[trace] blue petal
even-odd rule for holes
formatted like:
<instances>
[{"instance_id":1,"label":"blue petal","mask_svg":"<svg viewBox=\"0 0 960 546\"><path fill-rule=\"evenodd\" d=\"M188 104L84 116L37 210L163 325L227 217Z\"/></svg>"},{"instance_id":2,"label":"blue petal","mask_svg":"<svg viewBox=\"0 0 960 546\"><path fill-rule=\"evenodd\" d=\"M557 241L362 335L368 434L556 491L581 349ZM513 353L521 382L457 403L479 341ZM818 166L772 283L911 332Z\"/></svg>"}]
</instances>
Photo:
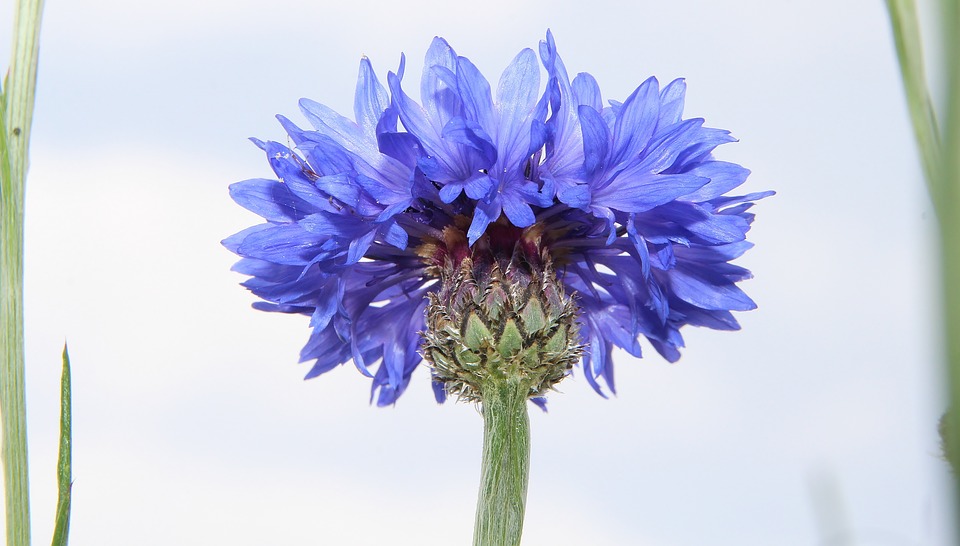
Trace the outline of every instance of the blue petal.
<instances>
[{"instance_id":1,"label":"blue petal","mask_svg":"<svg viewBox=\"0 0 960 546\"><path fill-rule=\"evenodd\" d=\"M521 199L513 197L504 196L502 203L503 212L514 226L521 228L527 228L537 220L530 205Z\"/></svg>"},{"instance_id":2,"label":"blue petal","mask_svg":"<svg viewBox=\"0 0 960 546\"><path fill-rule=\"evenodd\" d=\"M350 242L346 264L353 264L358 262L364 256L374 240L376 233L373 229Z\"/></svg>"},{"instance_id":3,"label":"blue petal","mask_svg":"<svg viewBox=\"0 0 960 546\"><path fill-rule=\"evenodd\" d=\"M478 123L461 117L453 117L443 129L442 136L447 140L471 147L479 153L483 167L491 167L497 159L497 148L490 137Z\"/></svg>"},{"instance_id":4,"label":"blue petal","mask_svg":"<svg viewBox=\"0 0 960 546\"><path fill-rule=\"evenodd\" d=\"M682 248L678 250L682 256L686 259L706 264L715 264L729 261L739 257L748 250L753 247L753 244L745 240L728 244L719 245L706 247L702 246L695 246L688 248Z\"/></svg>"},{"instance_id":5,"label":"blue petal","mask_svg":"<svg viewBox=\"0 0 960 546\"><path fill-rule=\"evenodd\" d=\"M747 295L734 284L724 279L712 279L708 280L698 275L685 272L679 269L673 269L669 275L670 285L674 293L682 300L701 308L711 310L724 310L745 311L755 309L757 305Z\"/></svg>"},{"instance_id":6,"label":"blue petal","mask_svg":"<svg viewBox=\"0 0 960 546\"><path fill-rule=\"evenodd\" d=\"M346 173L331 175L318 178L315 182L316 186L327 194L341 201L349 207L356 208L360 199L360 189L356 182L356 178Z\"/></svg>"},{"instance_id":7,"label":"blue petal","mask_svg":"<svg viewBox=\"0 0 960 546\"><path fill-rule=\"evenodd\" d=\"M396 133L396 120L398 116L395 109L390 108L385 113L377 129L377 138L378 146L381 152L396 159L410 169L416 167L420 152L420 144L416 137L408 133Z\"/></svg>"},{"instance_id":8,"label":"blue petal","mask_svg":"<svg viewBox=\"0 0 960 546\"><path fill-rule=\"evenodd\" d=\"M474 216L468 231L468 244L472 246L483 234L490 223L494 221L500 216L501 210L501 204L499 200L494 200L490 203L483 201L479 202L474 212Z\"/></svg>"},{"instance_id":9,"label":"blue petal","mask_svg":"<svg viewBox=\"0 0 960 546\"><path fill-rule=\"evenodd\" d=\"M252 226L232 235L221 241L222 245L233 253L238 253L238 250L243 241L249 236L260 231L273 228L273 224L260 224L258 225ZM241 264L248 264L249 262L241 260L235 267L239 266Z\"/></svg>"},{"instance_id":10,"label":"blue petal","mask_svg":"<svg viewBox=\"0 0 960 546\"><path fill-rule=\"evenodd\" d=\"M476 172L472 177L465 181L464 186L465 191L469 198L476 200L489 199L496 188L496 181L486 174L481 172Z\"/></svg>"},{"instance_id":11,"label":"blue petal","mask_svg":"<svg viewBox=\"0 0 960 546\"><path fill-rule=\"evenodd\" d=\"M580 73L574 79L572 83L572 88L577 106L582 105L588 106L595 111L602 111L603 105L599 86L593 76L588 73Z\"/></svg>"},{"instance_id":12,"label":"blue petal","mask_svg":"<svg viewBox=\"0 0 960 546\"><path fill-rule=\"evenodd\" d=\"M613 137L612 161L616 164L635 156L644 149L653 135L659 115L660 108L658 82L655 77L651 77L638 87L623 104L614 126Z\"/></svg>"},{"instance_id":13,"label":"blue petal","mask_svg":"<svg viewBox=\"0 0 960 546\"><path fill-rule=\"evenodd\" d=\"M468 119L475 121L489 133L495 133L497 125L494 115L492 98L489 84L473 63L464 57L458 57L456 74L458 91L462 101L465 115Z\"/></svg>"},{"instance_id":14,"label":"blue petal","mask_svg":"<svg viewBox=\"0 0 960 546\"><path fill-rule=\"evenodd\" d=\"M400 162L380 152L375 131L365 132L359 125L324 105L308 99L300 99L300 105L303 113L319 133L333 140L348 152L355 155L357 159L353 162L356 169L368 176L379 179L386 184L394 184L401 183L409 178L409 171Z\"/></svg>"},{"instance_id":15,"label":"blue petal","mask_svg":"<svg viewBox=\"0 0 960 546\"><path fill-rule=\"evenodd\" d=\"M439 189L439 196L443 203L451 203L457 199L464 189L465 182L449 182Z\"/></svg>"},{"instance_id":16,"label":"blue petal","mask_svg":"<svg viewBox=\"0 0 960 546\"><path fill-rule=\"evenodd\" d=\"M655 279L651 279L647 284L649 298L648 307L656 312L658 318L661 324L666 323L670 310L670 304L667 297L659 283Z\"/></svg>"},{"instance_id":17,"label":"blue petal","mask_svg":"<svg viewBox=\"0 0 960 546\"><path fill-rule=\"evenodd\" d=\"M235 251L242 256L261 259L280 264L293 265L306 265L322 248L324 241L312 235L297 224L283 224L270 227L247 235Z\"/></svg>"},{"instance_id":18,"label":"blue petal","mask_svg":"<svg viewBox=\"0 0 960 546\"><path fill-rule=\"evenodd\" d=\"M354 109L357 122L365 134L374 134L381 116L389 104L389 99L385 90L378 80L368 59L364 56L361 61L355 96Z\"/></svg>"},{"instance_id":19,"label":"blue petal","mask_svg":"<svg viewBox=\"0 0 960 546\"><path fill-rule=\"evenodd\" d=\"M631 214L628 219L627 228L628 236L638 252L639 260L641 264L641 272L644 278L648 278L650 273L649 250L645 239L638 233L635 223L635 215Z\"/></svg>"},{"instance_id":20,"label":"blue petal","mask_svg":"<svg viewBox=\"0 0 960 546\"><path fill-rule=\"evenodd\" d=\"M580 178L551 178L557 187L556 194L559 201L572 207L577 208L586 208L590 203L591 199L589 186L580 182Z\"/></svg>"},{"instance_id":21,"label":"blue petal","mask_svg":"<svg viewBox=\"0 0 960 546\"><path fill-rule=\"evenodd\" d=\"M676 162L681 154L689 145L690 141L696 137L703 119L691 119L675 125L666 133L654 140L644 152L641 160L635 163L627 162L632 165L624 169L624 174L631 174L637 172L659 173L665 171Z\"/></svg>"},{"instance_id":22,"label":"blue petal","mask_svg":"<svg viewBox=\"0 0 960 546\"><path fill-rule=\"evenodd\" d=\"M588 176L591 176L603 167L608 156L610 136L607 126L597 111L588 106L580 106L578 111L583 138L584 168Z\"/></svg>"},{"instance_id":23,"label":"blue petal","mask_svg":"<svg viewBox=\"0 0 960 546\"><path fill-rule=\"evenodd\" d=\"M300 102L301 111L318 132L334 140L346 149L364 157L369 154L372 134L367 135L359 125L326 106L309 99L303 98Z\"/></svg>"},{"instance_id":24,"label":"blue petal","mask_svg":"<svg viewBox=\"0 0 960 546\"><path fill-rule=\"evenodd\" d=\"M441 38L434 38L426 54L421 82L421 99L427 114L434 120L438 127L442 127L447 121L459 111L460 101L455 91L455 86L451 87L442 81L434 67L444 68L452 72L456 70L456 54L446 41ZM416 130L408 126L407 127L412 133L419 134Z\"/></svg>"},{"instance_id":25,"label":"blue petal","mask_svg":"<svg viewBox=\"0 0 960 546\"><path fill-rule=\"evenodd\" d=\"M710 180L693 175L685 174L669 175L643 174L635 176L619 176L605 187L594 192L593 199L594 205L607 207L624 212L630 212L635 213L647 211L657 206L667 203L698 189Z\"/></svg>"},{"instance_id":26,"label":"blue petal","mask_svg":"<svg viewBox=\"0 0 960 546\"><path fill-rule=\"evenodd\" d=\"M310 327L316 329L325 329L336 312L338 308L337 287L337 282L327 282L321 290L320 296L317 299L317 306L311 317Z\"/></svg>"},{"instance_id":27,"label":"blue petal","mask_svg":"<svg viewBox=\"0 0 960 546\"><path fill-rule=\"evenodd\" d=\"M384 231L384 242L385 242L401 250L405 250L408 243L408 235L405 230L395 222L390 222Z\"/></svg>"},{"instance_id":28,"label":"blue petal","mask_svg":"<svg viewBox=\"0 0 960 546\"><path fill-rule=\"evenodd\" d=\"M730 135L729 131L711 128L701 127L698 132L695 138L695 144L686 149L678 157L677 162L683 164L691 164L695 162L704 160L714 148L725 143L735 142L737 139Z\"/></svg>"},{"instance_id":29,"label":"blue petal","mask_svg":"<svg viewBox=\"0 0 960 546\"><path fill-rule=\"evenodd\" d=\"M660 91L660 107L659 118L657 124L658 129L667 127L680 121L684 105L684 99L686 87L685 81L681 78L677 78L671 82Z\"/></svg>"},{"instance_id":30,"label":"blue petal","mask_svg":"<svg viewBox=\"0 0 960 546\"><path fill-rule=\"evenodd\" d=\"M736 164L719 161L708 161L697 165L687 172L710 179L710 182L698 190L681 198L686 201L701 202L718 197L744 183L751 171Z\"/></svg>"},{"instance_id":31,"label":"blue petal","mask_svg":"<svg viewBox=\"0 0 960 546\"><path fill-rule=\"evenodd\" d=\"M497 130L497 148L503 152L502 160L498 165L501 170L513 168L529 155L530 121L539 91L539 68L535 53L530 49L523 49L513 60L501 76L497 92L497 105L500 115Z\"/></svg>"},{"instance_id":32,"label":"blue petal","mask_svg":"<svg viewBox=\"0 0 960 546\"><path fill-rule=\"evenodd\" d=\"M418 139L427 156L431 156L431 159L436 166L436 170L447 173L461 173L466 172L467 168L459 154L449 150L443 140L440 133L443 125L439 125L440 120L432 121L422 107L406 95L400 87L400 81L394 74L388 74L388 82L393 100L398 112L400 119L407 131ZM441 176L427 175L436 180L443 180ZM450 174L451 179L456 176ZM442 123L447 123L445 118ZM421 158L421 166L424 158Z\"/></svg>"},{"instance_id":33,"label":"blue petal","mask_svg":"<svg viewBox=\"0 0 960 546\"><path fill-rule=\"evenodd\" d=\"M275 180L261 179L252 179L230 185L229 192L234 201L245 208L271 222L296 221L304 216L320 211L316 207L292 194L287 186Z\"/></svg>"},{"instance_id":34,"label":"blue petal","mask_svg":"<svg viewBox=\"0 0 960 546\"><path fill-rule=\"evenodd\" d=\"M445 387L443 382L435 378L431 382L431 387L434 393L435 399L438 404L442 404L446 401L447 395Z\"/></svg>"}]
</instances>

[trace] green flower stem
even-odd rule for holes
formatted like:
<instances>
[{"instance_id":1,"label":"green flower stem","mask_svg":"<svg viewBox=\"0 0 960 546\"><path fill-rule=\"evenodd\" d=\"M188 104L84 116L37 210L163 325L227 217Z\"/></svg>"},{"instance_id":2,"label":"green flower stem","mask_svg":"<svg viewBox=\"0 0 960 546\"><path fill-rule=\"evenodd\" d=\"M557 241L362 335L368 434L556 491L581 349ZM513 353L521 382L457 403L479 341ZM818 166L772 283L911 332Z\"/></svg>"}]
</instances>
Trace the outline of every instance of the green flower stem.
<instances>
[{"instance_id":1,"label":"green flower stem","mask_svg":"<svg viewBox=\"0 0 960 546\"><path fill-rule=\"evenodd\" d=\"M928 190L935 208L942 217L940 189L941 182L940 137L936 116L928 90L923 60L921 36L916 7L914 0L886 0L891 21L905 91L916 140L918 142L922 165Z\"/></svg>"},{"instance_id":2,"label":"green flower stem","mask_svg":"<svg viewBox=\"0 0 960 546\"><path fill-rule=\"evenodd\" d=\"M24 184L27 167L28 146L33 112L42 0L19 0L16 7L12 59L0 99L0 346L0 414L2 418L2 454L6 516L6 546L29 546L30 537L24 377L23 329L23 228Z\"/></svg>"},{"instance_id":3,"label":"green flower stem","mask_svg":"<svg viewBox=\"0 0 960 546\"><path fill-rule=\"evenodd\" d=\"M484 423L484 437L481 480L474 534L474 546L515 546L520 544L525 507L529 470L530 438L527 399L530 387L524 381L513 378L488 379L482 386L481 400Z\"/></svg>"}]
</instances>

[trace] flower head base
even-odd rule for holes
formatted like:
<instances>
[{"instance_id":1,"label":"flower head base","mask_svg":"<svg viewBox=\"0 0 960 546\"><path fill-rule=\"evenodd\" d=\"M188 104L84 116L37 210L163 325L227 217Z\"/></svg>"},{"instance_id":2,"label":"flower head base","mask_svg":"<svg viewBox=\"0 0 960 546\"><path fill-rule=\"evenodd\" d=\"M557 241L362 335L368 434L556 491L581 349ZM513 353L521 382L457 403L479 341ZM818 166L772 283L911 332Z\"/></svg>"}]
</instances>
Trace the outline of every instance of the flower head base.
<instances>
[{"instance_id":1,"label":"flower head base","mask_svg":"<svg viewBox=\"0 0 960 546\"><path fill-rule=\"evenodd\" d=\"M484 382L511 377L526 385L529 397L539 397L563 378L581 356L577 323L577 308L572 298L566 295L553 268L550 253L543 245L542 227L538 224L522 230L499 220L469 249L464 232L453 225L444 229L444 241L425 245L425 255L437 264L442 285L439 292L430 294L422 353L433 369L435 380L442 382L446 391L466 400L480 401Z\"/></svg>"},{"instance_id":2,"label":"flower head base","mask_svg":"<svg viewBox=\"0 0 960 546\"><path fill-rule=\"evenodd\" d=\"M603 106L597 82L585 72L570 81L550 34L540 45L540 60L549 77L542 95L537 55L523 49L503 73L495 92L473 64L437 37L430 46L420 84L421 106L402 90L403 66L387 77L389 94L377 79L367 58L361 61L353 121L305 98L300 107L314 128L306 131L280 116L296 152L277 142L254 141L266 154L278 179L251 179L231 186L232 198L267 221L226 239L223 244L242 257L234 269L252 277L243 284L265 301L254 305L262 310L308 314L313 331L300 359L315 361L308 379L351 360L371 380L378 405L394 404L424 357L431 364L436 397L441 402L449 391L471 399L476 395L471 380L538 358L546 367L528 369L531 396L538 396L556 382L582 354L583 375L598 393L615 389L611 353L614 345L640 357L639 336L670 361L678 360L683 342L679 329L688 324L726 330L740 328L731 312L753 309L756 305L735 285L751 273L729 262L753 246L744 239L753 219L752 202L773 192L726 196L745 181L749 170L712 157L714 147L734 140L727 131L703 127L703 119L682 119L685 84L678 79L663 88L651 77L624 101ZM458 353L455 342L476 345L480 361ZM490 298L502 299L501 308L489 305Z\"/></svg>"}]
</instances>

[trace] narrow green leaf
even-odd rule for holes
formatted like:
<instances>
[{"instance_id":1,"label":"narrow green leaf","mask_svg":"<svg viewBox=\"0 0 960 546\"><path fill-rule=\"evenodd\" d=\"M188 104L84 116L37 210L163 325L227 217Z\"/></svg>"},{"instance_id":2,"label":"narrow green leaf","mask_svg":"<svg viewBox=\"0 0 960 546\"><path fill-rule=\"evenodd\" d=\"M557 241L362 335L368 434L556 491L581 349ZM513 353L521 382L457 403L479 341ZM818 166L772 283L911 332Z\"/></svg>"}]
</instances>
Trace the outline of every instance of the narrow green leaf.
<instances>
[{"instance_id":1,"label":"narrow green leaf","mask_svg":"<svg viewBox=\"0 0 960 546\"><path fill-rule=\"evenodd\" d=\"M52 546L66 546L68 542L71 502L72 475L71 466L72 462L71 401L71 377L70 364L67 346L65 342L63 353L63 366L61 380L61 405L60 438L58 464L58 484L59 492L55 527Z\"/></svg>"}]
</instances>

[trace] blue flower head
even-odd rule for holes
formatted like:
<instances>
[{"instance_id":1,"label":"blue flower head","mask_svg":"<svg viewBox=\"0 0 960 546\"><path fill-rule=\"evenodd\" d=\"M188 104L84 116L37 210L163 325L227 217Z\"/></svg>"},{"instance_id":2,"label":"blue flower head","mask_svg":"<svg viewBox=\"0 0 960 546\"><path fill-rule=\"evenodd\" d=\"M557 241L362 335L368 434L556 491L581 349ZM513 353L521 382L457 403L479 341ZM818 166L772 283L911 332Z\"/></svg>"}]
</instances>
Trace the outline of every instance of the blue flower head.
<instances>
[{"instance_id":1,"label":"blue flower head","mask_svg":"<svg viewBox=\"0 0 960 546\"><path fill-rule=\"evenodd\" d=\"M299 104L312 129L303 129L279 115L294 149L277 142L253 140L264 151L277 179L250 179L230 186L233 200L267 220L224 240L224 245L242 258L233 269L251 278L242 284L263 300L253 305L262 310L309 315L312 333L301 353L301 361L313 361L309 379L350 361L372 381L372 395L381 406L395 403L421 361L429 295L441 293L440 264L458 263L482 247L489 255L509 254L536 234L534 254L542 253L561 289L575 298L582 374L598 393L615 390L611 353L614 345L639 358L642 336L668 361L677 361L683 342L679 329L688 324L729 331L740 328L731 311L753 310L755 303L735 284L751 272L730 263L752 246L745 238L753 218L752 203L774 192L728 196L750 173L745 167L713 158L715 147L734 140L727 131L704 127L702 118L683 119L685 83L678 79L661 88L655 77L645 81L625 100L604 106L597 81L585 72L570 80L549 31L537 54L526 48L504 70L495 90L472 63L436 37L427 52L418 104L403 89L404 61L383 87L366 58L361 60L352 120L306 98ZM435 381L437 400L444 400L447 391ZM540 93L541 63L547 75L545 90Z\"/></svg>"}]
</instances>

